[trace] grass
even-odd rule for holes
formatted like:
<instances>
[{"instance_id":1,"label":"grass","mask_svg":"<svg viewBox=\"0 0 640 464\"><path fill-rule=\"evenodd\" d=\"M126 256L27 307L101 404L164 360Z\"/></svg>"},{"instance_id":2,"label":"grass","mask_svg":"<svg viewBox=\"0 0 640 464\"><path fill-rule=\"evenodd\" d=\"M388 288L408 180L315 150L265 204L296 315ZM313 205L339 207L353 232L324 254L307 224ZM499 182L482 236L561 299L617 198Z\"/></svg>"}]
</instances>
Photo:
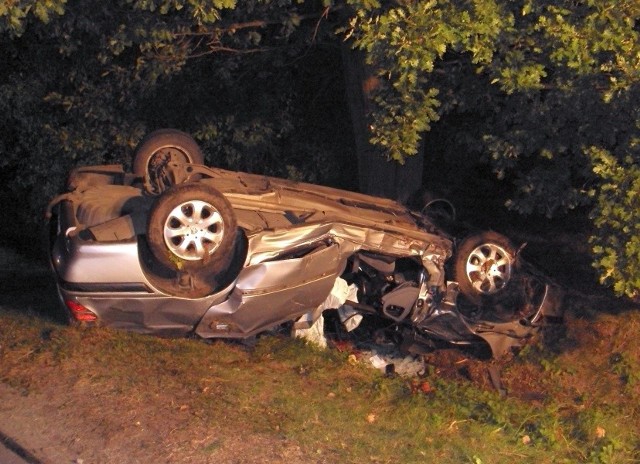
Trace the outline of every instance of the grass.
<instances>
[{"instance_id":1,"label":"grass","mask_svg":"<svg viewBox=\"0 0 640 464\"><path fill-rule=\"evenodd\" d=\"M158 338L98 328L81 329L62 326L43 318L0 309L0 380L31 395L53 385L61 391L91 393L101 405L117 404L123 410L154 409L184 416L183 427L204 427L226 424L231 433L239 430L294 442L314 456L329 462L423 462L481 463L544 462L627 463L640 462L640 376L639 314L633 311L617 314L591 314L569 317L565 331L554 334L553 342L530 345L508 363L498 365L508 395L504 395L460 369L435 352L429 373L421 379L388 378L363 363L355 363L337 350L321 351L295 340L270 336L261 337L254 348L226 342L205 343L199 340ZM223 437L208 441L200 452L205 456L215 456ZM491 362L465 359L466 364L482 374Z\"/></svg>"}]
</instances>

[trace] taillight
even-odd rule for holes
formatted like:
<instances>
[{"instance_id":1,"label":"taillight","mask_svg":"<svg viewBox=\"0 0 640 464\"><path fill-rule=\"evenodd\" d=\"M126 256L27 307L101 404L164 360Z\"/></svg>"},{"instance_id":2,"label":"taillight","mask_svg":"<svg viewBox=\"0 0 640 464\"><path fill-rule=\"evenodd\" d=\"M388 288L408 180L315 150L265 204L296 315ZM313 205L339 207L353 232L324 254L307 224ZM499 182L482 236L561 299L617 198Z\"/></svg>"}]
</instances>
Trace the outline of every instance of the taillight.
<instances>
[{"instance_id":1,"label":"taillight","mask_svg":"<svg viewBox=\"0 0 640 464\"><path fill-rule=\"evenodd\" d=\"M66 300L65 303L70 310L72 316L76 321L89 322L97 320L97 316L91 311L82 305L75 301L71 300Z\"/></svg>"}]
</instances>

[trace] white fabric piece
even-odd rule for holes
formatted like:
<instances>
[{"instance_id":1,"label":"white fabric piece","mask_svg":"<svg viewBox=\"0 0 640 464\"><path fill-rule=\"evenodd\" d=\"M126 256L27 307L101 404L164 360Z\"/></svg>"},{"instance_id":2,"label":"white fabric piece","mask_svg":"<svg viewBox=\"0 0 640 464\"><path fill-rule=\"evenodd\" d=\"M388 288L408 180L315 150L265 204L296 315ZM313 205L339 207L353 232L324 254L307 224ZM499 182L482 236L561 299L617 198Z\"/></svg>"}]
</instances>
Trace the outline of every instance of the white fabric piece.
<instances>
[{"instance_id":1,"label":"white fabric piece","mask_svg":"<svg viewBox=\"0 0 640 464\"><path fill-rule=\"evenodd\" d=\"M363 316L352 307L348 305L342 305L338 310L340 320L345 328L347 332L351 332L359 326L363 318Z\"/></svg>"},{"instance_id":2,"label":"white fabric piece","mask_svg":"<svg viewBox=\"0 0 640 464\"><path fill-rule=\"evenodd\" d=\"M326 338L324 335L324 319L321 313L327 309L338 309L341 320L349 332L357 327L362 320L362 316L349 306L343 306L346 300L357 302L357 287L354 285L348 285L344 279L338 277L335 281L332 290L323 303L315 310L308 313L302 316L294 323L293 336L297 338L303 338L323 348L327 346Z\"/></svg>"},{"instance_id":3,"label":"white fabric piece","mask_svg":"<svg viewBox=\"0 0 640 464\"><path fill-rule=\"evenodd\" d=\"M293 336L297 338L301 338L323 349L327 347L327 342L326 338L324 334L324 318L321 314L317 319L309 328L305 328L293 329ZM301 319L306 317L308 315L304 315Z\"/></svg>"}]
</instances>

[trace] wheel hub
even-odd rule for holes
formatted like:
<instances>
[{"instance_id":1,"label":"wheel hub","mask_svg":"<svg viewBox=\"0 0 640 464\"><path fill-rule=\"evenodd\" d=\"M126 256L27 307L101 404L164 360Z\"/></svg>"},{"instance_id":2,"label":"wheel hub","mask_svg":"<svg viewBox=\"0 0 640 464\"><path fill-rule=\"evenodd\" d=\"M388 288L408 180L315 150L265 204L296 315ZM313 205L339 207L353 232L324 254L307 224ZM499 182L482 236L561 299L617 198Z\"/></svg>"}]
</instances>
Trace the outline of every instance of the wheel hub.
<instances>
[{"instance_id":1,"label":"wheel hub","mask_svg":"<svg viewBox=\"0 0 640 464\"><path fill-rule=\"evenodd\" d=\"M491 243L487 243L479 246L471 252L467 261L466 270L467 277L477 291L486 295L491 295L505 288L511 278L512 266L512 261L510 256L505 249L498 245Z\"/></svg>"},{"instance_id":2,"label":"wheel hub","mask_svg":"<svg viewBox=\"0 0 640 464\"><path fill-rule=\"evenodd\" d=\"M164 226L164 236L165 244L172 253L181 259L193 261L204 259L218 248L224 235L224 224L220 213L214 206L207 202L199 200L191 200L178 205L169 213Z\"/></svg>"}]
</instances>

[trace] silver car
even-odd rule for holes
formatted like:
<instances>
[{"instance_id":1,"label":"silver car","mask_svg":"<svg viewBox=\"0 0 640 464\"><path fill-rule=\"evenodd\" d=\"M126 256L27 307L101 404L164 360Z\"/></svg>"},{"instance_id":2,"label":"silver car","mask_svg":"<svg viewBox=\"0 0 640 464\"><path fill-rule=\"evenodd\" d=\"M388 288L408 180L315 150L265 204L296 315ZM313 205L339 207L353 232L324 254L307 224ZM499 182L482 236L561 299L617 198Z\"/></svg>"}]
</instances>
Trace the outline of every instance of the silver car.
<instances>
[{"instance_id":1,"label":"silver car","mask_svg":"<svg viewBox=\"0 0 640 464\"><path fill-rule=\"evenodd\" d=\"M132 174L119 165L81 167L70 173L67 191L51 201L49 209L50 255L62 302L73 321L164 335L196 334L201 337L248 337L284 323L313 324L325 310L338 309L342 315L387 319L404 341L428 347L437 342L465 345L487 342L494 355L500 355L529 338L547 317L560 316L562 294L559 288L520 259L518 250L507 238L493 232L472 233L455 239L435 224L443 215L432 214L432 205L417 213L394 201L326 187L203 166L204 155L189 134L167 128L148 135L135 150Z\"/></svg>"}]
</instances>

